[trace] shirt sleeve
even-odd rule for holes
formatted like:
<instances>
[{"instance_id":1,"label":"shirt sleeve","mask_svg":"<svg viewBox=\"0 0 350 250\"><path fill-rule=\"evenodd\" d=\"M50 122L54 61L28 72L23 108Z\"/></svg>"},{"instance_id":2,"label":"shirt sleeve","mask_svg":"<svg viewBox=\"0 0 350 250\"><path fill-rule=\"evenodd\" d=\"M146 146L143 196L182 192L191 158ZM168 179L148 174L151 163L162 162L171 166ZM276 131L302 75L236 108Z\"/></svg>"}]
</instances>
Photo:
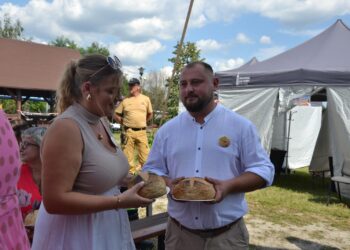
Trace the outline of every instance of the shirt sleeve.
<instances>
[{"instance_id":1,"label":"shirt sleeve","mask_svg":"<svg viewBox=\"0 0 350 250\"><path fill-rule=\"evenodd\" d=\"M123 100L117 107L115 110L115 114L116 113L121 115L123 112L123 102L124 104Z\"/></svg>"},{"instance_id":2,"label":"shirt sleeve","mask_svg":"<svg viewBox=\"0 0 350 250\"><path fill-rule=\"evenodd\" d=\"M144 172L146 171L154 173L160 176L168 176L168 171L165 154L164 153L165 147L164 143L164 139L162 139L160 131L162 129L159 129L155 137L149 154L146 162L142 168L143 173Z\"/></svg>"},{"instance_id":3,"label":"shirt sleeve","mask_svg":"<svg viewBox=\"0 0 350 250\"><path fill-rule=\"evenodd\" d=\"M254 125L250 123L244 130L242 134L241 141L241 158L243 167L245 172L251 172L256 174L263 178L266 182L266 186L271 186L273 181L274 175L274 167L270 160L269 156L261 145L260 138Z\"/></svg>"}]
</instances>

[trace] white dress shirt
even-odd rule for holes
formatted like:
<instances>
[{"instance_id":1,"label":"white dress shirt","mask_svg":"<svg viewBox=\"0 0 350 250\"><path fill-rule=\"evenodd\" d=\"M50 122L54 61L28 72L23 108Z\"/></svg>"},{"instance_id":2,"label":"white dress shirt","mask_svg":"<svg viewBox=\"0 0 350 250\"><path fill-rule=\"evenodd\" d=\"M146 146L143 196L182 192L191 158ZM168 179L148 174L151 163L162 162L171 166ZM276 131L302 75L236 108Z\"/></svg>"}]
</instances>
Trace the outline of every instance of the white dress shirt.
<instances>
[{"instance_id":1,"label":"white dress shirt","mask_svg":"<svg viewBox=\"0 0 350 250\"><path fill-rule=\"evenodd\" d=\"M268 156L262 147L255 126L248 120L223 106L218 104L212 112L205 117L205 122L200 124L186 111L182 113L162 126L156 134L147 162L143 167L143 171L148 171L174 179L180 177L210 177L222 180L226 180L239 176L245 172L252 172L263 178L268 186L272 184L274 173L274 168ZM245 215L248 209L244 193L228 194L220 203L210 204L203 202L179 202L169 199L168 208L169 215L177 220L186 227L193 229L208 229L221 227L228 224ZM219 143L219 139L223 137L229 138L229 145L226 147Z\"/></svg>"}]
</instances>

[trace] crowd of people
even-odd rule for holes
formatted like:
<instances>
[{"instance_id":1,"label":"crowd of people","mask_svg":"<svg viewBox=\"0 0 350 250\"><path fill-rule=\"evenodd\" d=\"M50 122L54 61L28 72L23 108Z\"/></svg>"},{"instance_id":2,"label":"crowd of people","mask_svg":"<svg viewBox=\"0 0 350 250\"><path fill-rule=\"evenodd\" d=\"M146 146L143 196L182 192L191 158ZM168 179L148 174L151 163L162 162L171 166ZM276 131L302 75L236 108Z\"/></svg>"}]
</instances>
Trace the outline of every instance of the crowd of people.
<instances>
[{"instance_id":1,"label":"crowd of people","mask_svg":"<svg viewBox=\"0 0 350 250\"><path fill-rule=\"evenodd\" d=\"M243 219L248 210L245 193L271 185L274 177L274 168L262 146L256 129L251 122L220 104L217 100L218 81L211 66L204 62L193 62L185 65L180 74L179 88L181 101L187 110L159 127L151 149L148 144L146 129L153 112L150 98L142 94L140 81L133 77L129 82L129 95L118 104L123 75L119 58L92 54L68 64L56 94L59 114L48 127L31 127L21 131L21 135L17 140L4 111L0 110L0 245L7 249L32 249L36 250L57 249L114 249L127 250L136 248L132 237L127 209L149 206L155 200L142 197L137 193L144 184L143 180L129 189L123 189L131 178L140 171L148 171L163 177L169 189L167 209L169 216L165 239L166 249L248 249L250 238ZM172 188L185 177L202 177L215 187L215 198L209 202L176 201L172 197ZM123 126L121 146L117 144L108 124L108 119L114 119ZM33 209L37 211L33 237L25 228L24 219Z\"/></svg>"}]
</instances>

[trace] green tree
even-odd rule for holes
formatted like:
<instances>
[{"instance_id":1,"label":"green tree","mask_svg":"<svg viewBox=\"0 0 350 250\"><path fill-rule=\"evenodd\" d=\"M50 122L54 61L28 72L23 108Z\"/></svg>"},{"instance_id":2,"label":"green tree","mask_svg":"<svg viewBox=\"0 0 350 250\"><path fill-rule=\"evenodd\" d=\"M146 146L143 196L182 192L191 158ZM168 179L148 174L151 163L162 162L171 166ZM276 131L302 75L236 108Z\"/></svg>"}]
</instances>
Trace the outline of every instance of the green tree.
<instances>
[{"instance_id":1,"label":"green tree","mask_svg":"<svg viewBox=\"0 0 350 250\"><path fill-rule=\"evenodd\" d=\"M79 49L81 54L84 55L96 53L101 54L107 56L110 54L108 49L105 47L104 47L97 42L93 42L89 47L85 48L81 48Z\"/></svg>"},{"instance_id":2,"label":"green tree","mask_svg":"<svg viewBox=\"0 0 350 250\"><path fill-rule=\"evenodd\" d=\"M0 99L0 105L5 112L5 113L9 114L13 114L17 113L16 107L16 103L14 99Z\"/></svg>"},{"instance_id":3,"label":"green tree","mask_svg":"<svg viewBox=\"0 0 350 250\"><path fill-rule=\"evenodd\" d=\"M129 95L129 92L128 81L125 75L123 77L122 85L120 87L120 97L123 98Z\"/></svg>"},{"instance_id":4,"label":"green tree","mask_svg":"<svg viewBox=\"0 0 350 250\"><path fill-rule=\"evenodd\" d=\"M46 112L46 109L47 103L42 101L29 101L29 100L25 102L22 107L23 111L34 112L40 113L42 112Z\"/></svg>"},{"instance_id":5,"label":"green tree","mask_svg":"<svg viewBox=\"0 0 350 250\"><path fill-rule=\"evenodd\" d=\"M79 47L75 41L71 40L68 38L64 36L59 36L54 40L52 41L48 44L58 47L62 47L74 49L80 50L79 51L81 55L94 54L94 53L101 54L107 56L110 54L108 48L104 47L97 42L94 42L89 46L85 48L81 47Z\"/></svg>"},{"instance_id":6,"label":"green tree","mask_svg":"<svg viewBox=\"0 0 350 250\"><path fill-rule=\"evenodd\" d=\"M51 45L58 47L62 47L74 49L78 49L78 45L72 40L71 40L64 36L59 36L54 40L48 43Z\"/></svg>"},{"instance_id":7,"label":"green tree","mask_svg":"<svg viewBox=\"0 0 350 250\"><path fill-rule=\"evenodd\" d=\"M47 103L42 101L33 101L27 100L29 101L24 102L22 106L22 110L25 111L32 112L36 112L40 113L41 112L46 112L46 109ZM16 101L13 99L1 99L0 102L0 104L5 112L6 113L10 114L14 114L17 113L16 106Z\"/></svg>"},{"instance_id":8,"label":"green tree","mask_svg":"<svg viewBox=\"0 0 350 250\"><path fill-rule=\"evenodd\" d=\"M183 67L187 64L191 62L198 61L204 61L205 59L200 57L200 50L196 47L195 43L188 42L179 50L179 43L175 46L175 50L172 52L175 56L169 59L168 60L174 64L174 68L175 70L173 78L168 78L167 81L168 88L167 109L168 114L167 118L170 119L174 117L178 114L179 98L179 84L178 86L180 72ZM177 53L179 53L178 60L176 58Z\"/></svg>"},{"instance_id":9,"label":"green tree","mask_svg":"<svg viewBox=\"0 0 350 250\"><path fill-rule=\"evenodd\" d=\"M8 13L4 14L2 22L0 19L0 37L3 38L18 39L16 40L23 39L22 35L24 30L21 23L18 19L13 23Z\"/></svg>"}]
</instances>

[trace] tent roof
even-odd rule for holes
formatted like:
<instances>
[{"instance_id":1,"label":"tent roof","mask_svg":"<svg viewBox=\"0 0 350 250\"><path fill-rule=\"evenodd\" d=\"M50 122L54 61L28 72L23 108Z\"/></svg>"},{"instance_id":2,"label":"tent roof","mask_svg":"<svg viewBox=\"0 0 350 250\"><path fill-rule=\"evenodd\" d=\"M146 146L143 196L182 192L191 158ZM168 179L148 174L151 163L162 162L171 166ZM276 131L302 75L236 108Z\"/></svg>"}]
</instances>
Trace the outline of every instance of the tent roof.
<instances>
[{"instance_id":1,"label":"tent roof","mask_svg":"<svg viewBox=\"0 0 350 250\"><path fill-rule=\"evenodd\" d=\"M220 85L236 85L236 79L238 75L238 85L262 85L266 86L271 85L326 85L334 84L341 85L350 85L350 30L341 20L337 20L334 24L317 36L305 42L300 45L267 60L250 65L246 67L227 71L217 72L220 81Z\"/></svg>"},{"instance_id":2,"label":"tent roof","mask_svg":"<svg viewBox=\"0 0 350 250\"><path fill-rule=\"evenodd\" d=\"M68 62L80 58L80 53L76 50L51 46L24 41L2 38L0 38L0 88L6 88L38 91L43 90L55 91L59 84L61 77Z\"/></svg>"},{"instance_id":3,"label":"tent roof","mask_svg":"<svg viewBox=\"0 0 350 250\"><path fill-rule=\"evenodd\" d=\"M245 71L246 70L252 65L257 64L255 63L259 63L259 62L256 57L251 58L247 63L246 63L237 68L229 70L219 72L217 73L227 74L231 74Z\"/></svg>"}]
</instances>

